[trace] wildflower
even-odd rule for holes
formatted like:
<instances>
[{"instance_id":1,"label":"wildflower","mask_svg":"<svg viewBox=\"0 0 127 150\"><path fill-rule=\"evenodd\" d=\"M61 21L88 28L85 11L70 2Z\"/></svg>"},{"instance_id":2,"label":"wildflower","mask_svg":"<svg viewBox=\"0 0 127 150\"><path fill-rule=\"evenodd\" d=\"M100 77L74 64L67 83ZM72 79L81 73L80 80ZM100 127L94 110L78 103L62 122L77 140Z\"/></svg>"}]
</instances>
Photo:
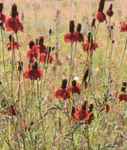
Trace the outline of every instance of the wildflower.
<instances>
[{"instance_id":1,"label":"wildflower","mask_svg":"<svg viewBox=\"0 0 127 150\"><path fill-rule=\"evenodd\" d=\"M44 64L47 63L52 63L53 59L52 55L49 53L41 53L40 56L40 63Z\"/></svg>"},{"instance_id":2,"label":"wildflower","mask_svg":"<svg viewBox=\"0 0 127 150\"><path fill-rule=\"evenodd\" d=\"M77 41L78 42L82 42L84 39L82 32L81 34L81 29L82 27L80 23L77 25L77 31L74 33L76 37Z\"/></svg>"},{"instance_id":3,"label":"wildflower","mask_svg":"<svg viewBox=\"0 0 127 150\"><path fill-rule=\"evenodd\" d=\"M120 22L120 32L127 32L127 22L123 21L125 22Z\"/></svg>"},{"instance_id":4,"label":"wildflower","mask_svg":"<svg viewBox=\"0 0 127 150\"><path fill-rule=\"evenodd\" d=\"M98 49L98 47L97 43L94 42L91 32L89 32L88 35L88 37L86 41L84 41L83 46L83 50L87 52L92 52L96 50L97 47Z\"/></svg>"},{"instance_id":5,"label":"wildflower","mask_svg":"<svg viewBox=\"0 0 127 150\"><path fill-rule=\"evenodd\" d=\"M73 20L71 20L69 26L69 33L65 34L64 39L65 42L68 43L81 42L83 41L83 37L84 38L82 33L81 32L82 27L80 23L77 25L77 28L75 32L75 24Z\"/></svg>"},{"instance_id":6,"label":"wildflower","mask_svg":"<svg viewBox=\"0 0 127 150\"><path fill-rule=\"evenodd\" d=\"M4 24L5 24L6 17L3 13L3 3L0 3L0 27L4 28Z\"/></svg>"},{"instance_id":7,"label":"wildflower","mask_svg":"<svg viewBox=\"0 0 127 150\"><path fill-rule=\"evenodd\" d=\"M18 13L16 4L13 4L11 14L11 16L7 18L6 22L5 23L6 30L9 32L13 32L17 33L19 31L23 31L23 26L21 22L20 21L19 16L18 18Z\"/></svg>"},{"instance_id":8,"label":"wildflower","mask_svg":"<svg viewBox=\"0 0 127 150\"><path fill-rule=\"evenodd\" d=\"M112 9L113 5L111 4L110 3L109 9L107 11L107 15L110 17L114 16L112 15L114 14Z\"/></svg>"},{"instance_id":9,"label":"wildflower","mask_svg":"<svg viewBox=\"0 0 127 150\"><path fill-rule=\"evenodd\" d=\"M94 119L93 108L93 104L90 104L88 111L87 108L88 103L86 100L82 106L78 106L75 108L76 107L72 107L72 114L71 112L72 118L75 120L73 121L79 122L80 121L84 121L84 123L91 124L92 120Z\"/></svg>"},{"instance_id":10,"label":"wildflower","mask_svg":"<svg viewBox=\"0 0 127 150\"><path fill-rule=\"evenodd\" d=\"M77 42L77 39L75 33L74 35L75 31L75 25L73 19L71 22L70 20L69 29L69 33L65 34L64 39L65 42L68 43L72 43Z\"/></svg>"},{"instance_id":11,"label":"wildflower","mask_svg":"<svg viewBox=\"0 0 127 150\"><path fill-rule=\"evenodd\" d=\"M76 122L79 121L83 120L81 117L81 107L79 105L77 108L73 108L72 116L75 122L76 120ZM82 113L82 116L84 119L83 115ZM74 112L74 110L75 110L75 111Z\"/></svg>"},{"instance_id":12,"label":"wildflower","mask_svg":"<svg viewBox=\"0 0 127 150\"><path fill-rule=\"evenodd\" d=\"M106 17L104 13L100 11L98 11L96 15L96 18L100 23L105 21L106 19Z\"/></svg>"},{"instance_id":13,"label":"wildflower","mask_svg":"<svg viewBox=\"0 0 127 150\"><path fill-rule=\"evenodd\" d=\"M42 35L39 39L39 47L40 53L46 53L47 51L47 49L45 45L44 44L44 37Z\"/></svg>"},{"instance_id":14,"label":"wildflower","mask_svg":"<svg viewBox=\"0 0 127 150\"><path fill-rule=\"evenodd\" d=\"M87 116L87 108L88 102L86 100L81 107L80 114L80 120L84 120Z\"/></svg>"},{"instance_id":15,"label":"wildflower","mask_svg":"<svg viewBox=\"0 0 127 150\"><path fill-rule=\"evenodd\" d=\"M40 53L40 62L43 64L48 63L52 63L53 61L53 57L51 53L54 48L55 47L51 48L53 47L48 47L46 51Z\"/></svg>"},{"instance_id":16,"label":"wildflower","mask_svg":"<svg viewBox=\"0 0 127 150\"><path fill-rule=\"evenodd\" d=\"M27 58L28 58L30 63L32 63L36 61L39 57L40 56L39 51L39 49L32 40L31 42L30 40L29 45L29 49L27 53Z\"/></svg>"},{"instance_id":17,"label":"wildflower","mask_svg":"<svg viewBox=\"0 0 127 150\"><path fill-rule=\"evenodd\" d=\"M56 98L61 100L65 100L69 98L70 98L70 93L67 88L67 81L65 78L62 82L61 89L60 87L57 91L56 89L55 96Z\"/></svg>"},{"instance_id":18,"label":"wildflower","mask_svg":"<svg viewBox=\"0 0 127 150\"><path fill-rule=\"evenodd\" d=\"M28 69L24 72L24 76L26 79L35 80L40 79L43 75L43 70L39 68L38 63L36 62L32 64L29 64Z\"/></svg>"},{"instance_id":19,"label":"wildflower","mask_svg":"<svg viewBox=\"0 0 127 150\"><path fill-rule=\"evenodd\" d=\"M97 10L96 18L100 23L105 21L106 19L106 17L103 11L104 10L105 0L100 0L99 5L98 12Z\"/></svg>"},{"instance_id":20,"label":"wildflower","mask_svg":"<svg viewBox=\"0 0 127 150\"><path fill-rule=\"evenodd\" d=\"M7 43L7 48L9 51L14 50L20 49L19 48L20 46L18 42L17 43L12 35L9 35L9 43Z\"/></svg>"},{"instance_id":21,"label":"wildflower","mask_svg":"<svg viewBox=\"0 0 127 150\"><path fill-rule=\"evenodd\" d=\"M77 84L76 80L73 80L72 82L72 86L71 86L67 89L71 92L69 93L76 94L74 93L79 94L80 94L81 90L79 84Z\"/></svg>"},{"instance_id":22,"label":"wildflower","mask_svg":"<svg viewBox=\"0 0 127 150\"><path fill-rule=\"evenodd\" d=\"M90 124L94 118L93 109L94 108L93 104L90 104L89 109L86 116L85 121L86 123Z\"/></svg>"}]
</instances>

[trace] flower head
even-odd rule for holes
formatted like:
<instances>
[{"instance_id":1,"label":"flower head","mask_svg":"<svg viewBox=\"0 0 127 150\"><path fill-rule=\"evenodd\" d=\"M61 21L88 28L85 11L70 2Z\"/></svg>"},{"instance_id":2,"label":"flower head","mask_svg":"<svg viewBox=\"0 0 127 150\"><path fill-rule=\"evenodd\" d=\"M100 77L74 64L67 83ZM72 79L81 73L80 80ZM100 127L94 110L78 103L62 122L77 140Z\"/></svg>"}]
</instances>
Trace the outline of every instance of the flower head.
<instances>
[{"instance_id":1,"label":"flower head","mask_svg":"<svg viewBox=\"0 0 127 150\"><path fill-rule=\"evenodd\" d=\"M74 121L79 122L79 121L83 121L88 124L91 124L92 120L94 119L94 115L92 111L93 111L93 104L90 104L88 111L87 108L88 103L89 102L85 101L82 106L73 107L72 109L72 113L71 114L74 120Z\"/></svg>"},{"instance_id":2,"label":"flower head","mask_svg":"<svg viewBox=\"0 0 127 150\"><path fill-rule=\"evenodd\" d=\"M47 49L45 45L44 44L44 37L42 35L39 39L39 45L40 53L47 53Z\"/></svg>"},{"instance_id":3,"label":"flower head","mask_svg":"<svg viewBox=\"0 0 127 150\"><path fill-rule=\"evenodd\" d=\"M83 34L81 32L81 27L82 27L80 23L77 25L77 28L75 32L75 24L73 20L71 20L69 24L69 33L65 34L64 39L65 42L68 43L80 42L83 41Z\"/></svg>"},{"instance_id":4,"label":"flower head","mask_svg":"<svg viewBox=\"0 0 127 150\"><path fill-rule=\"evenodd\" d=\"M12 35L9 35L9 43L7 43L7 48L9 51L14 50L12 51L19 49L20 46L18 42L17 43Z\"/></svg>"},{"instance_id":5,"label":"flower head","mask_svg":"<svg viewBox=\"0 0 127 150\"><path fill-rule=\"evenodd\" d=\"M39 68L38 63L36 62L32 64L29 64L28 69L24 72L24 76L26 79L35 80L40 79L43 75L43 70Z\"/></svg>"},{"instance_id":6,"label":"flower head","mask_svg":"<svg viewBox=\"0 0 127 150\"><path fill-rule=\"evenodd\" d=\"M103 22L106 20L106 16L103 12L99 11L98 11L96 15L96 20L97 18L98 22L102 23Z\"/></svg>"},{"instance_id":7,"label":"flower head","mask_svg":"<svg viewBox=\"0 0 127 150\"><path fill-rule=\"evenodd\" d=\"M28 58L30 63L32 63L36 61L39 57L40 56L39 49L35 44L34 41L30 41L29 44L29 49L27 53L27 58Z\"/></svg>"},{"instance_id":8,"label":"flower head","mask_svg":"<svg viewBox=\"0 0 127 150\"><path fill-rule=\"evenodd\" d=\"M47 63L52 63L53 61L53 56L49 53L41 53L40 56L40 63L44 64Z\"/></svg>"},{"instance_id":9,"label":"flower head","mask_svg":"<svg viewBox=\"0 0 127 150\"><path fill-rule=\"evenodd\" d=\"M57 99L64 100L68 100L66 99L70 98L70 93L67 88L67 81L65 78L62 82L61 88L57 89L55 92L55 96Z\"/></svg>"},{"instance_id":10,"label":"flower head","mask_svg":"<svg viewBox=\"0 0 127 150\"><path fill-rule=\"evenodd\" d=\"M69 89L70 93L74 94L77 93L75 94L80 94L81 90L79 84L77 84L76 80L73 80L72 82L72 86L68 87L68 91Z\"/></svg>"},{"instance_id":11,"label":"flower head","mask_svg":"<svg viewBox=\"0 0 127 150\"><path fill-rule=\"evenodd\" d=\"M83 50L87 52L92 52L96 50L97 47L98 49L98 46L96 42L94 42L93 37L90 31L88 34L87 40L85 42L84 40L83 46Z\"/></svg>"},{"instance_id":12,"label":"flower head","mask_svg":"<svg viewBox=\"0 0 127 150\"><path fill-rule=\"evenodd\" d=\"M13 4L12 7L11 16L7 18L6 22L5 23L6 30L9 32L13 32L17 33L19 31L23 31L23 25L20 20L18 16L18 13L16 4Z\"/></svg>"}]
</instances>

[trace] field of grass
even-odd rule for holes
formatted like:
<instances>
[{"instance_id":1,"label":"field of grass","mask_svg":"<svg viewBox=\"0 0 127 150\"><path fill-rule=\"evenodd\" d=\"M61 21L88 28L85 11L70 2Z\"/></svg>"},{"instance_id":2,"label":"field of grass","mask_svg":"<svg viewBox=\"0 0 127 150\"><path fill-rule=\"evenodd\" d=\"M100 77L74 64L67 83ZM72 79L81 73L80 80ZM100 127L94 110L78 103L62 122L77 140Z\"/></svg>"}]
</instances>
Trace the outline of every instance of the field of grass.
<instances>
[{"instance_id":1,"label":"field of grass","mask_svg":"<svg viewBox=\"0 0 127 150\"><path fill-rule=\"evenodd\" d=\"M127 150L127 102L125 101L120 102L118 97L121 92L122 81L127 81L127 49L126 44L127 36L127 32L120 32L119 26L121 21L127 21L127 12L126 8L127 4L127 0L118 1L118 0L106 1L104 12L106 12L111 2L113 6L114 15L108 23L101 23L96 22L96 30L91 30L91 22L97 11L99 0L12 0L3 0L4 6L4 12L6 15L10 15L11 7L14 2L17 4L19 12L19 18L21 18L24 28L24 32L18 32L17 37L19 43L21 47L15 51L15 57L13 57L12 51L7 51L7 46L9 33L1 29L0 40L0 150ZM78 43L75 47L76 52L74 57L72 58L75 63L73 69L71 68L72 62L70 58L71 52L71 44L64 41L64 35L69 32L69 21L73 19L76 24L81 22L83 35L86 35L89 31L92 32L97 43L98 47L92 57L92 68L90 65L92 72L92 76L88 87L81 86L81 91L80 95L77 94L72 96L66 100L67 104L65 109L65 101L59 101L54 95L55 91L60 87L63 79L70 79L70 76L78 78L78 83L81 85L85 70L88 68L87 63L88 53L83 51L82 43ZM25 79L23 75L28 65L29 61L26 56L29 48L29 42L36 39L41 36L44 36L46 46L56 47L58 42L59 46L52 53L54 59L52 64L39 64L40 68L45 72L42 78L34 81L34 80ZM94 106L93 112L94 118L90 124L83 121L74 121L74 120L71 114L72 110L72 106L82 105L84 101L88 101L88 104L93 104ZM108 24L114 26L112 39L109 38ZM18 69L18 61L23 61L23 69L20 73ZM55 57L55 53L59 54L59 63ZM106 113L105 106L110 106L110 110ZM60 11L59 18L56 14L58 9ZM15 115L11 107L12 105L16 111ZM49 37L49 29L52 29L52 33ZM114 44L111 43L114 39ZM12 35L16 36L13 32Z\"/></svg>"}]
</instances>

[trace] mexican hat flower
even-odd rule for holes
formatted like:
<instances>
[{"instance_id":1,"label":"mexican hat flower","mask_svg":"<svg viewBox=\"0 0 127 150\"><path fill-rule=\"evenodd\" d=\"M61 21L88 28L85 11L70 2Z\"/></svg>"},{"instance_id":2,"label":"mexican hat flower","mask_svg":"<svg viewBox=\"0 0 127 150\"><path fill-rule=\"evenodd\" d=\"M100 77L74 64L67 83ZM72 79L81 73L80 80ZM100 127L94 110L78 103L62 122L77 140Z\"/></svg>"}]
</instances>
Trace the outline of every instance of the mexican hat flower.
<instances>
[{"instance_id":1,"label":"mexican hat flower","mask_svg":"<svg viewBox=\"0 0 127 150\"><path fill-rule=\"evenodd\" d=\"M24 78L32 80L36 80L41 79L41 78L43 75L43 70L39 67L37 62L36 62L32 64L29 64L28 69L25 70L24 74Z\"/></svg>"},{"instance_id":2,"label":"mexican hat flower","mask_svg":"<svg viewBox=\"0 0 127 150\"><path fill-rule=\"evenodd\" d=\"M5 23L6 31L11 32L13 32L18 33L16 32L21 31L22 33L23 29L23 25L20 20L18 14L17 8L16 4L13 4L12 7L11 14L12 15L7 18Z\"/></svg>"}]
</instances>

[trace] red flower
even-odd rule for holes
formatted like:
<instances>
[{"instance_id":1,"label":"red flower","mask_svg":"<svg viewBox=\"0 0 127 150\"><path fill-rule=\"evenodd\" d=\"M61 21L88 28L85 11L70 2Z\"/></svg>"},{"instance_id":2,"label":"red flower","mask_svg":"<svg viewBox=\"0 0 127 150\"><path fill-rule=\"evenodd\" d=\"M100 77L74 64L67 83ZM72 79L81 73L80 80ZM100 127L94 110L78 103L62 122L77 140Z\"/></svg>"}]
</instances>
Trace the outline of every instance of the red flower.
<instances>
[{"instance_id":1,"label":"red flower","mask_svg":"<svg viewBox=\"0 0 127 150\"><path fill-rule=\"evenodd\" d=\"M65 33L64 40L66 43L72 43L77 42L77 35L74 33L67 33L66 35Z\"/></svg>"},{"instance_id":2,"label":"red flower","mask_svg":"<svg viewBox=\"0 0 127 150\"><path fill-rule=\"evenodd\" d=\"M69 98L70 98L70 92L66 89L59 88L61 89L56 90L55 95L56 98L61 100L65 100Z\"/></svg>"},{"instance_id":3,"label":"red flower","mask_svg":"<svg viewBox=\"0 0 127 150\"><path fill-rule=\"evenodd\" d=\"M127 101L127 94L122 93L122 94L119 95L119 101Z\"/></svg>"},{"instance_id":4,"label":"red flower","mask_svg":"<svg viewBox=\"0 0 127 150\"><path fill-rule=\"evenodd\" d=\"M84 38L82 33L78 32L73 33L75 34L76 40L78 42L82 42Z\"/></svg>"},{"instance_id":5,"label":"red flower","mask_svg":"<svg viewBox=\"0 0 127 150\"><path fill-rule=\"evenodd\" d=\"M67 79L65 79L63 80L62 81L61 89L60 87L57 91L56 89L55 96L55 97L61 100L65 100L69 98L70 98L70 93L67 88Z\"/></svg>"},{"instance_id":6,"label":"red flower","mask_svg":"<svg viewBox=\"0 0 127 150\"><path fill-rule=\"evenodd\" d=\"M22 32L23 30L23 26L21 22L20 21L18 16L14 17L9 16L11 17L7 18L6 22L5 23L6 30L9 32L13 32L18 33L16 32L20 31Z\"/></svg>"},{"instance_id":7,"label":"red flower","mask_svg":"<svg viewBox=\"0 0 127 150\"><path fill-rule=\"evenodd\" d=\"M44 44L44 37L42 35L39 39L39 44L38 42L39 45L40 53L45 53L46 52L47 54L47 49L45 45Z\"/></svg>"},{"instance_id":8,"label":"red flower","mask_svg":"<svg viewBox=\"0 0 127 150\"><path fill-rule=\"evenodd\" d=\"M100 11L98 11L96 15L96 18L100 23L105 21L106 19L106 17L104 13Z\"/></svg>"},{"instance_id":9,"label":"red flower","mask_svg":"<svg viewBox=\"0 0 127 150\"><path fill-rule=\"evenodd\" d=\"M72 116L74 120L74 121L78 122L84 120L86 118L87 112L86 110L79 106L75 107L77 108L73 107L72 110Z\"/></svg>"},{"instance_id":10,"label":"red flower","mask_svg":"<svg viewBox=\"0 0 127 150\"><path fill-rule=\"evenodd\" d=\"M76 121L80 121L84 119L85 113L84 116L82 111L81 113L82 109L79 105L76 109L75 107L75 111L73 115L73 119Z\"/></svg>"},{"instance_id":11,"label":"red flower","mask_svg":"<svg viewBox=\"0 0 127 150\"><path fill-rule=\"evenodd\" d=\"M80 94L81 91L79 83L78 85L74 79L72 82L72 86L69 87L68 90L70 93L75 94L75 93Z\"/></svg>"},{"instance_id":12,"label":"red flower","mask_svg":"<svg viewBox=\"0 0 127 150\"><path fill-rule=\"evenodd\" d=\"M9 43L7 44L7 48L9 51L12 50L19 49L20 45L19 46L18 42L12 42L14 43Z\"/></svg>"},{"instance_id":13,"label":"red flower","mask_svg":"<svg viewBox=\"0 0 127 150\"><path fill-rule=\"evenodd\" d=\"M127 22L120 22L120 32L127 32Z\"/></svg>"},{"instance_id":14,"label":"red flower","mask_svg":"<svg viewBox=\"0 0 127 150\"><path fill-rule=\"evenodd\" d=\"M72 115L72 116L74 120L80 122L78 121L83 121L84 119L85 123L86 123L90 124L92 121L94 116L92 112L89 112L83 109L82 107L78 106L79 107L75 108L75 110Z\"/></svg>"},{"instance_id":15,"label":"red flower","mask_svg":"<svg viewBox=\"0 0 127 150\"><path fill-rule=\"evenodd\" d=\"M88 111L87 108L87 101L85 102L84 103L82 106L75 107L77 108L73 107L72 110L72 114L71 114L74 120L77 121L84 121L86 123L90 124L94 118L94 115L92 111L93 109L93 104L90 104L89 109Z\"/></svg>"},{"instance_id":16,"label":"red flower","mask_svg":"<svg viewBox=\"0 0 127 150\"><path fill-rule=\"evenodd\" d=\"M39 48L35 45L33 44L30 48L27 53L27 57L29 60L29 62L33 62L32 63L37 60L37 57L38 59L40 55L39 52ZM32 41L31 40L31 42L32 42Z\"/></svg>"},{"instance_id":17,"label":"red flower","mask_svg":"<svg viewBox=\"0 0 127 150\"><path fill-rule=\"evenodd\" d=\"M41 53L40 56L40 62L43 64L48 63L52 63L53 59L52 55L49 53Z\"/></svg>"},{"instance_id":18,"label":"red flower","mask_svg":"<svg viewBox=\"0 0 127 150\"><path fill-rule=\"evenodd\" d=\"M98 47L97 43L93 42L89 42L88 41L84 42L83 46L83 50L88 52L91 51L92 52L96 50L97 47L98 49Z\"/></svg>"},{"instance_id":19,"label":"red flower","mask_svg":"<svg viewBox=\"0 0 127 150\"><path fill-rule=\"evenodd\" d=\"M28 60L29 58L29 61L33 63L39 56L39 52L36 46L32 47L34 48L28 50L27 55Z\"/></svg>"},{"instance_id":20,"label":"red flower","mask_svg":"<svg viewBox=\"0 0 127 150\"><path fill-rule=\"evenodd\" d=\"M65 34L64 39L65 42L68 43L80 42L83 41L83 34L81 33L81 29L82 27L80 23L77 25L77 28L75 32L75 24L73 20L71 20L69 26L69 33Z\"/></svg>"},{"instance_id":21,"label":"red flower","mask_svg":"<svg viewBox=\"0 0 127 150\"><path fill-rule=\"evenodd\" d=\"M47 49L45 45L42 45L38 47L41 54L42 53L47 53Z\"/></svg>"},{"instance_id":22,"label":"red flower","mask_svg":"<svg viewBox=\"0 0 127 150\"><path fill-rule=\"evenodd\" d=\"M33 67L29 66L28 69L24 72L24 76L26 79L35 80L39 79L43 76L43 72L42 69L39 68L37 62L36 62L31 66Z\"/></svg>"},{"instance_id":23,"label":"red flower","mask_svg":"<svg viewBox=\"0 0 127 150\"><path fill-rule=\"evenodd\" d=\"M83 34L79 32L75 32L73 33L69 33L65 34L64 39L65 42L68 43L80 42L83 41Z\"/></svg>"},{"instance_id":24,"label":"red flower","mask_svg":"<svg viewBox=\"0 0 127 150\"><path fill-rule=\"evenodd\" d=\"M9 35L9 43L7 44L7 48L9 51L17 49L19 49L20 46L18 42L17 43L12 35Z\"/></svg>"}]
</instances>

